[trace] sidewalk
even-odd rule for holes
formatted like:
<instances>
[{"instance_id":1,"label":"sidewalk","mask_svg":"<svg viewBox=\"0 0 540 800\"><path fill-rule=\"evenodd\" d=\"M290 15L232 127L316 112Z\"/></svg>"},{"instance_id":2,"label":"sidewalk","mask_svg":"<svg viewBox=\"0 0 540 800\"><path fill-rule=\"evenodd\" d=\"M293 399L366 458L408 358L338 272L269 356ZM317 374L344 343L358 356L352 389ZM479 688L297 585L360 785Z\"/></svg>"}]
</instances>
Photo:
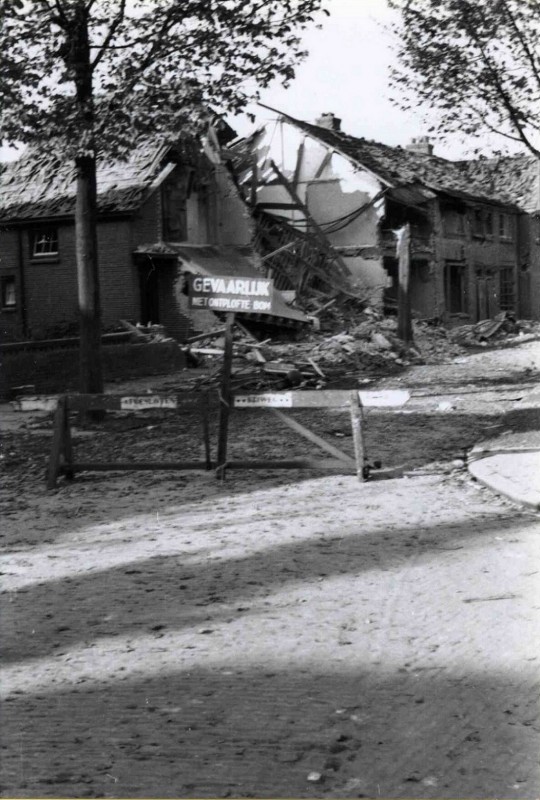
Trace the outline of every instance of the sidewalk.
<instances>
[{"instance_id":1,"label":"sidewalk","mask_svg":"<svg viewBox=\"0 0 540 800\"><path fill-rule=\"evenodd\" d=\"M514 429L509 429L501 436L480 443L470 451L468 469L473 477L496 492L504 495L514 502L540 510L540 390L535 390L518 402L506 418Z\"/></svg>"}]
</instances>

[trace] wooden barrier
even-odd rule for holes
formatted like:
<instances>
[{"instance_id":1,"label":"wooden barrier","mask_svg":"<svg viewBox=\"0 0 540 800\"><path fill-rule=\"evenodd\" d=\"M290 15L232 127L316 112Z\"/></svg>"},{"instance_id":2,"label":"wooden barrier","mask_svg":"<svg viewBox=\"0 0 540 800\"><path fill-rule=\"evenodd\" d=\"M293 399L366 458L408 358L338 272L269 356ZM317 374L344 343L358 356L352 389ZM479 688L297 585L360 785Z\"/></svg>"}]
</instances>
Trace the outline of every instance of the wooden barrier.
<instances>
[{"instance_id":1,"label":"wooden barrier","mask_svg":"<svg viewBox=\"0 0 540 800\"><path fill-rule=\"evenodd\" d=\"M327 469L356 474L361 482L371 476L364 441L364 407L395 407L404 405L411 395L405 390L392 390L379 392L351 390L296 390L298 391L237 395L219 393L220 403L228 402L227 414L220 414L219 442L217 463L212 461L210 449L209 416L209 392L187 392L182 394L106 395L70 394L58 397L22 397L13 405L22 411L54 411L53 439L47 474L47 488L55 488L59 474L71 480L78 471L177 470L217 469L217 476L223 478L227 469ZM95 463L78 462L74 459L69 418L70 412L97 410L139 411L148 409L197 410L201 413L205 461L151 462L117 462ZM230 410L257 409L269 411L285 425L333 457L327 459L308 457L275 461L264 459L227 461L227 450ZM284 413L282 409L297 409L302 408L341 408L349 410L354 448L354 458Z\"/></svg>"},{"instance_id":2,"label":"wooden barrier","mask_svg":"<svg viewBox=\"0 0 540 800\"><path fill-rule=\"evenodd\" d=\"M332 456L332 459L317 459L309 458L274 461L264 459L253 461L242 460L231 461L227 459L228 413L226 418L227 424L221 427L220 434L221 447L218 456L218 475L223 479L226 469L290 469L294 468L337 469L348 472L355 472L360 481L365 481L370 473L365 448L363 431L364 423L362 406L384 405L389 406L403 405L409 398L409 393L405 391L381 392L360 392L356 390L322 390L302 391L294 391L230 396L229 401L233 409L254 409L269 410L284 424ZM319 436L294 419L287 417L280 409L321 408L349 408L354 448L354 458ZM222 403L226 401L222 396Z\"/></svg>"},{"instance_id":3,"label":"wooden barrier","mask_svg":"<svg viewBox=\"0 0 540 800\"><path fill-rule=\"evenodd\" d=\"M208 393L198 393L191 392L182 394L128 395L101 395L71 394L58 397L36 397L20 398L15 405L21 411L54 411L53 439L47 472L47 489L56 488L58 476L63 474L68 480L72 480L77 472L88 471L183 470L212 469L214 465L211 460L209 426L209 402ZM140 411L150 409L161 409L178 411L197 410L201 415L203 440L205 451L205 461L150 462L107 462L103 463L79 462L74 459L69 416L70 412L95 410Z\"/></svg>"}]
</instances>

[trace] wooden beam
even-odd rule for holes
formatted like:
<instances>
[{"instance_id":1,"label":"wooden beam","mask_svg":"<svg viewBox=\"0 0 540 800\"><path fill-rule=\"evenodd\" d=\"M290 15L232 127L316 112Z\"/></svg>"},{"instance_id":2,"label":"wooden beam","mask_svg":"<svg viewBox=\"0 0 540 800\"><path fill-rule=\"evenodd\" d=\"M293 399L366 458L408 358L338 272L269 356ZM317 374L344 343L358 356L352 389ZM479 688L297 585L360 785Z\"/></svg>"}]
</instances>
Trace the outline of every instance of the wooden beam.
<instances>
[{"instance_id":1,"label":"wooden beam","mask_svg":"<svg viewBox=\"0 0 540 800\"><path fill-rule=\"evenodd\" d=\"M303 156L305 148L305 143L303 140L298 147L297 155L297 159L292 184L293 188L296 190L298 185L301 167L302 166Z\"/></svg>"},{"instance_id":2,"label":"wooden beam","mask_svg":"<svg viewBox=\"0 0 540 800\"><path fill-rule=\"evenodd\" d=\"M277 409L271 409L272 413L279 418L282 423L314 444L348 465L354 464L354 460L350 456L334 446L295 420L287 416L282 412Z\"/></svg>"},{"instance_id":3,"label":"wooden beam","mask_svg":"<svg viewBox=\"0 0 540 800\"><path fill-rule=\"evenodd\" d=\"M313 218L307 208L289 182L278 168L274 161L270 161L271 165L278 179L305 216L312 228L312 231L327 251L330 251L335 261L339 265L341 277L349 279L351 277L351 273L340 254L333 250L326 236L320 227Z\"/></svg>"},{"instance_id":4,"label":"wooden beam","mask_svg":"<svg viewBox=\"0 0 540 800\"><path fill-rule=\"evenodd\" d=\"M66 405L64 396L56 399L56 409L54 417L53 439L47 472L47 488L52 489L56 487L57 483L57 477L61 470L61 459L64 447L63 441L65 430L64 418L66 411Z\"/></svg>"},{"instance_id":5,"label":"wooden beam","mask_svg":"<svg viewBox=\"0 0 540 800\"><path fill-rule=\"evenodd\" d=\"M272 210L270 209L279 210L277 209L285 210L289 210L302 211L301 207L295 203L275 202L261 202L257 204L257 208L261 210Z\"/></svg>"},{"instance_id":6,"label":"wooden beam","mask_svg":"<svg viewBox=\"0 0 540 800\"><path fill-rule=\"evenodd\" d=\"M261 460L245 460L229 461L226 465L227 469L267 469L271 470L278 469L309 469L332 470L348 474L354 474L355 469L354 462L349 463L339 459L320 459L307 457L307 458L288 459L283 461Z\"/></svg>"},{"instance_id":7,"label":"wooden beam","mask_svg":"<svg viewBox=\"0 0 540 800\"><path fill-rule=\"evenodd\" d=\"M327 167L331 160L333 153L332 151L328 151L323 158L312 180L317 180L322 174L325 168Z\"/></svg>"},{"instance_id":8,"label":"wooden beam","mask_svg":"<svg viewBox=\"0 0 540 800\"><path fill-rule=\"evenodd\" d=\"M357 391L350 391L350 411L356 466L357 476L359 481L363 482L366 477L366 459L363 432L363 420L361 403Z\"/></svg>"},{"instance_id":9,"label":"wooden beam","mask_svg":"<svg viewBox=\"0 0 540 800\"><path fill-rule=\"evenodd\" d=\"M398 272L398 320L397 335L405 344L410 343L413 339L411 308L410 297L410 246L411 236L410 223L407 223L402 231L399 238L398 255L399 259Z\"/></svg>"}]
</instances>

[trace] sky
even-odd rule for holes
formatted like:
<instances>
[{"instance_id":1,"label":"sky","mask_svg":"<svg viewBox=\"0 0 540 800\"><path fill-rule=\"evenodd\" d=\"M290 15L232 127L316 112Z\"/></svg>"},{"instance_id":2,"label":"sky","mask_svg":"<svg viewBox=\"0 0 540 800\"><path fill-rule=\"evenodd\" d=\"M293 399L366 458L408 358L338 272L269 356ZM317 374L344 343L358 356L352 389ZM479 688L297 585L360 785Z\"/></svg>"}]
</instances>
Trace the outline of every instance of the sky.
<instances>
[{"instance_id":1,"label":"sky","mask_svg":"<svg viewBox=\"0 0 540 800\"><path fill-rule=\"evenodd\" d=\"M295 79L287 90L277 83L261 92L261 102L305 121L312 122L324 112L332 112L342 120L342 130L351 135L371 139L394 146L408 144L414 136L426 135L428 126L420 113L404 112L390 101L389 75L392 64L396 63L396 42L389 28L397 16L388 7L386 0L326 0L331 17L321 16L322 29L311 28L304 33L303 42L310 55L297 67ZM452 159L472 157L473 145L455 137L443 143L435 141L435 154ZM233 117L228 121L240 136L248 134L255 126L246 118ZM273 125L277 115L254 105L247 109L256 115L258 123L267 122ZM6 160L11 154L0 147L0 160ZM493 146L502 143L494 139Z\"/></svg>"},{"instance_id":2,"label":"sky","mask_svg":"<svg viewBox=\"0 0 540 800\"><path fill-rule=\"evenodd\" d=\"M398 15L388 7L386 0L326 0L330 17L321 16L322 28L318 30L314 27L304 33L303 42L310 55L296 68L296 78L287 90L277 83L261 92L261 102L305 121L314 122L323 112L332 112L342 120L341 129L348 134L373 140L394 146L408 144L413 137L427 135L428 125L421 114L401 111L391 100L393 92L389 85L390 68L396 64L397 39L390 29L392 23L398 21ZM473 146L454 138L443 143L434 141L436 155L456 159L471 156ZM256 114L257 122L273 123L277 115L252 105L249 110ZM231 118L230 123L241 136L254 127L246 120Z\"/></svg>"}]
</instances>

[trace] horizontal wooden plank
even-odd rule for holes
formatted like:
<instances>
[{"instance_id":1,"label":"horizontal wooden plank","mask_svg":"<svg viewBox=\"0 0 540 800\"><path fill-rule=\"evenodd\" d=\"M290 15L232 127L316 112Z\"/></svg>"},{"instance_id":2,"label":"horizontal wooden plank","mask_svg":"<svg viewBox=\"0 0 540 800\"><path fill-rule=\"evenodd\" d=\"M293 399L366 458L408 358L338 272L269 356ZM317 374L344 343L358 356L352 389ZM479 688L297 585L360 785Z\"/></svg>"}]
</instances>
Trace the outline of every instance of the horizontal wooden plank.
<instances>
[{"instance_id":1,"label":"horizontal wooden plank","mask_svg":"<svg viewBox=\"0 0 540 800\"><path fill-rule=\"evenodd\" d=\"M301 207L297 204L293 203L279 202L257 202L257 208L261 210L279 209L288 210L293 210L300 211Z\"/></svg>"},{"instance_id":2,"label":"horizontal wooden plank","mask_svg":"<svg viewBox=\"0 0 540 800\"><path fill-rule=\"evenodd\" d=\"M68 405L70 410L93 410L97 409L124 410L143 410L153 408L185 409L198 407L205 393L195 392L187 392L178 394L116 395L112 394L98 395L72 394L68 395ZM350 390L300 390L298 391L236 395L233 400L235 408L299 408L348 407ZM363 391L358 392L363 407L398 407L406 404L410 397L410 392L406 390ZM58 395L22 397L12 402L12 406L18 411L53 411L57 408Z\"/></svg>"},{"instance_id":3,"label":"horizontal wooden plank","mask_svg":"<svg viewBox=\"0 0 540 800\"><path fill-rule=\"evenodd\" d=\"M394 390L366 391L361 390L359 394L360 401L364 407L398 407L407 403L410 398L410 392L407 390Z\"/></svg>"},{"instance_id":4,"label":"horizontal wooden plank","mask_svg":"<svg viewBox=\"0 0 540 800\"><path fill-rule=\"evenodd\" d=\"M300 390L296 391L240 395L234 396L234 408L267 408L348 407L351 390ZM371 391L359 391L358 395L363 407L394 407L404 405L408 400L411 394L406 390L386 390L377 392Z\"/></svg>"},{"instance_id":5,"label":"horizontal wooden plank","mask_svg":"<svg viewBox=\"0 0 540 800\"><path fill-rule=\"evenodd\" d=\"M83 394L68 395L68 406L71 411L102 409L133 411L152 409L163 409L194 408L199 407L202 395L198 393L190 392L183 394L152 394L130 395L119 395L107 394L103 395Z\"/></svg>"},{"instance_id":6,"label":"horizontal wooden plank","mask_svg":"<svg viewBox=\"0 0 540 800\"><path fill-rule=\"evenodd\" d=\"M186 461L184 462L111 462L107 463L75 462L69 466L70 471L74 473L86 471L151 471L158 470L162 471L169 470L205 470L214 468L216 464L208 464L203 461ZM59 469L62 472L69 468L64 465Z\"/></svg>"},{"instance_id":7,"label":"horizontal wooden plank","mask_svg":"<svg viewBox=\"0 0 540 800\"><path fill-rule=\"evenodd\" d=\"M200 392L188 392L177 394L156 394L124 395L106 394L102 395L92 394L66 394L69 411L102 410L118 410L133 411L157 408L166 409L176 409L199 408L205 393ZM22 397L12 402L12 406L19 411L55 411L59 398L65 395L46 395Z\"/></svg>"},{"instance_id":8,"label":"horizontal wooden plank","mask_svg":"<svg viewBox=\"0 0 540 800\"><path fill-rule=\"evenodd\" d=\"M302 469L335 470L347 474L354 474L355 470L354 461L351 465L340 459L297 458L280 461L262 460L237 460L226 463L226 470L232 469L236 470L245 469L267 469L271 470L282 469Z\"/></svg>"},{"instance_id":9,"label":"horizontal wooden plank","mask_svg":"<svg viewBox=\"0 0 540 800\"><path fill-rule=\"evenodd\" d=\"M29 396L19 398L11 402L12 407L17 411L25 412L38 411L50 412L56 410L58 404L59 396L55 395L51 395L49 396Z\"/></svg>"}]
</instances>

